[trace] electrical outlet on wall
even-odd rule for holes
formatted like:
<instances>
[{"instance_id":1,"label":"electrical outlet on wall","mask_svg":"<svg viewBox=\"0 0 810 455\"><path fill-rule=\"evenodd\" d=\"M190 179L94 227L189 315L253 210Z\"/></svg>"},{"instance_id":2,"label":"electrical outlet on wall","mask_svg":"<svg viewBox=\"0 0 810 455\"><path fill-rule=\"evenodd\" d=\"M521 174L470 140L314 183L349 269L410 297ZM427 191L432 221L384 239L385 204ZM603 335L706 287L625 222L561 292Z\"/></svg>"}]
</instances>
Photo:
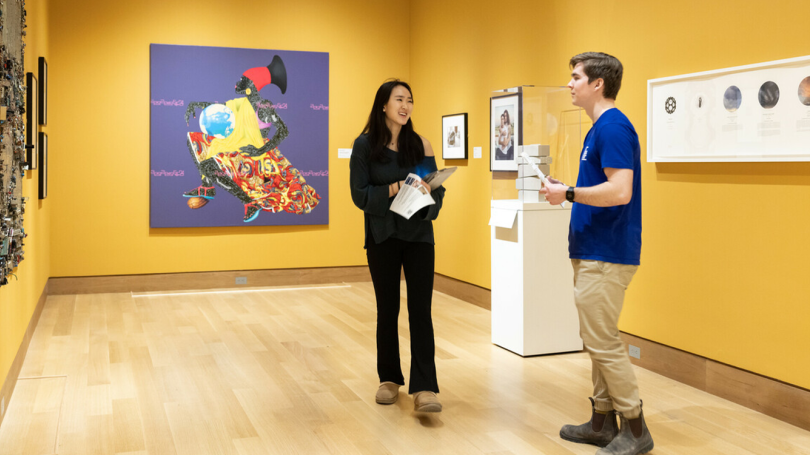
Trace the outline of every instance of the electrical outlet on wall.
<instances>
[{"instance_id":1,"label":"electrical outlet on wall","mask_svg":"<svg viewBox=\"0 0 810 455\"><path fill-rule=\"evenodd\" d=\"M235 283L238 285L243 285L247 284L247 277L236 277Z\"/></svg>"},{"instance_id":2,"label":"electrical outlet on wall","mask_svg":"<svg viewBox=\"0 0 810 455\"><path fill-rule=\"evenodd\" d=\"M629 345L629 353L630 357L633 357L637 359L640 359L640 348L632 345Z\"/></svg>"}]
</instances>

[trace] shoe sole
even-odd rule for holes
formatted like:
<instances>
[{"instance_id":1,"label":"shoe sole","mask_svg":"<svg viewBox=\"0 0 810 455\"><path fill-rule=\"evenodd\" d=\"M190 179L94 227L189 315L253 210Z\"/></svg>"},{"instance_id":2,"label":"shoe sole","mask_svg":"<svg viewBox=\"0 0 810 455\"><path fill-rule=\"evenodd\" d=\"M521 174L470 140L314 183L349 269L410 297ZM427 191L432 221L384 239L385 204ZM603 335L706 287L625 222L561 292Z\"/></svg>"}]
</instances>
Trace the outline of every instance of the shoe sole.
<instances>
[{"instance_id":1,"label":"shoe sole","mask_svg":"<svg viewBox=\"0 0 810 455\"><path fill-rule=\"evenodd\" d=\"M428 403L415 408L414 411L417 412L425 412L434 413L442 411L442 405L438 403Z\"/></svg>"},{"instance_id":2,"label":"shoe sole","mask_svg":"<svg viewBox=\"0 0 810 455\"><path fill-rule=\"evenodd\" d=\"M375 398L376 403L383 405L390 405L396 403L398 396L392 399L388 400L382 400L378 398Z\"/></svg>"},{"instance_id":3,"label":"shoe sole","mask_svg":"<svg viewBox=\"0 0 810 455\"><path fill-rule=\"evenodd\" d=\"M210 196L194 195L184 195L186 194L182 195L187 198L192 198L197 197L202 198L208 200L210 200L214 199L214 196Z\"/></svg>"},{"instance_id":4,"label":"shoe sole","mask_svg":"<svg viewBox=\"0 0 810 455\"><path fill-rule=\"evenodd\" d=\"M571 437L569 437L560 432L560 437L565 440L576 443L593 445L602 448L606 447L609 443L600 443L588 440ZM647 452L642 452L645 453Z\"/></svg>"}]
</instances>

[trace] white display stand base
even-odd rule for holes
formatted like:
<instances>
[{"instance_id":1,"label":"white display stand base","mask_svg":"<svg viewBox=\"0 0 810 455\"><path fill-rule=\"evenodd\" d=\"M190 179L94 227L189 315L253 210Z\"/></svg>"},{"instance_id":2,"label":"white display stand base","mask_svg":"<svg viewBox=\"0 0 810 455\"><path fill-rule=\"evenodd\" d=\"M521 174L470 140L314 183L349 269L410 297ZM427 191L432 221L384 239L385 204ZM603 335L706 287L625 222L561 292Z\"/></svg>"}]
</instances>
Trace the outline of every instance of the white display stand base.
<instances>
[{"instance_id":1,"label":"white display stand base","mask_svg":"<svg viewBox=\"0 0 810 455\"><path fill-rule=\"evenodd\" d=\"M491 310L493 343L523 356L548 354L583 350L583 345L579 335L579 319L573 300L573 272L568 251L568 231L571 204L564 208L544 202L534 203L522 203L518 200L493 200L491 204L492 219L490 224L499 224L506 227L491 226L491 249L492 297ZM514 221L508 228L510 216Z\"/></svg>"}]
</instances>

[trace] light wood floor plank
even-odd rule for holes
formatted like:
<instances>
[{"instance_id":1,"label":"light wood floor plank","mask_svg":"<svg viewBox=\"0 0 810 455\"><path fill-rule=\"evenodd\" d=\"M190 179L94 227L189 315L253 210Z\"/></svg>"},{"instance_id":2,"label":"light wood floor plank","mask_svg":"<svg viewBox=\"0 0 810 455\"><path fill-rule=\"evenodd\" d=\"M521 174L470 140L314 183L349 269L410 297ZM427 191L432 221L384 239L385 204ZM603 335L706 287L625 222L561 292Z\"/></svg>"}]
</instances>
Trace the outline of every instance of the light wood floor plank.
<instances>
[{"instance_id":1,"label":"light wood floor plank","mask_svg":"<svg viewBox=\"0 0 810 455\"><path fill-rule=\"evenodd\" d=\"M23 379L18 381L3 424L0 428L0 454L48 455L55 453L56 448L59 420L65 388L66 378L44 378L40 379Z\"/></svg>"},{"instance_id":2,"label":"light wood floor plank","mask_svg":"<svg viewBox=\"0 0 810 455\"><path fill-rule=\"evenodd\" d=\"M441 414L423 415L413 413L413 399L403 386L397 403L387 406L376 405L376 306L372 283L351 283L346 287L323 289L313 286L293 291L248 292L63 295L48 297L22 369L22 377L60 376L53 378L19 380L0 433L0 454L53 454L71 454L234 454L337 454L592 455L597 448L560 440L560 425L588 421L591 363L585 352L523 358L490 343L490 312L438 292L434 293L433 315L436 338L436 361L444 410ZM657 445L652 455L683 454L810 454L810 433L640 368L635 368L647 418ZM403 285L399 334L402 363L407 382L410 356L405 290Z\"/></svg>"},{"instance_id":3,"label":"light wood floor plank","mask_svg":"<svg viewBox=\"0 0 810 455\"><path fill-rule=\"evenodd\" d=\"M113 411L114 439L115 453L124 453L145 450L145 444L143 436L143 425L141 421L139 408L137 400L133 398L129 399L113 400Z\"/></svg>"}]
</instances>

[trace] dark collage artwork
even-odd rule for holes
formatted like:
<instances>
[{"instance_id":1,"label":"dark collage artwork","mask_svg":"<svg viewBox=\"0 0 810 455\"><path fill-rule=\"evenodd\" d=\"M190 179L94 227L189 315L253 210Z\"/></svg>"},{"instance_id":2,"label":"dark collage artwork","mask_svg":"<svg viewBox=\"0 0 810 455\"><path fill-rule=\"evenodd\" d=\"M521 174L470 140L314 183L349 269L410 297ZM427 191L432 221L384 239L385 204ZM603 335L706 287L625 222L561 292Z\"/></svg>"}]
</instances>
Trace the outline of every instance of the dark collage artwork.
<instances>
[{"instance_id":1,"label":"dark collage artwork","mask_svg":"<svg viewBox=\"0 0 810 455\"><path fill-rule=\"evenodd\" d=\"M25 1L0 1L0 54L2 54L2 77L0 81L0 180L2 190L0 196L0 286L8 284L9 280L24 257L23 246L27 235L23 228L23 218L27 198L22 198L22 185L25 174L29 167L27 150L36 146L26 142L26 75L23 67L24 45L22 39L25 34ZM36 128L37 118L32 123L28 128Z\"/></svg>"}]
</instances>

